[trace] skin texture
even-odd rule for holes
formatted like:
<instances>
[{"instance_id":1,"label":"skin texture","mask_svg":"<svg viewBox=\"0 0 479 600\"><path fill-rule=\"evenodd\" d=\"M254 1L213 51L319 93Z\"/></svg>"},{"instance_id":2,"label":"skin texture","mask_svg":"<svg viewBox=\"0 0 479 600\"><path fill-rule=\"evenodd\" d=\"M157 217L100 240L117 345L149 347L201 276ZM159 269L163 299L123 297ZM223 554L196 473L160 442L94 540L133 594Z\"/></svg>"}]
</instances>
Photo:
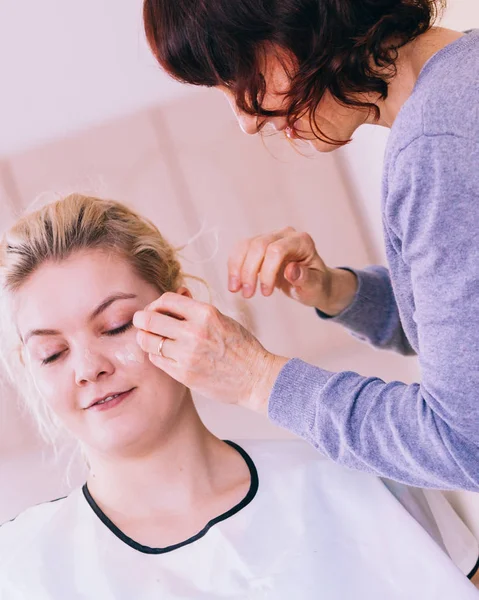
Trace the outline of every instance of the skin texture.
<instances>
[{"instance_id":1,"label":"skin texture","mask_svg":"<svg viewBox=\"0 0 479 600\"><path fill-rule=\"evenodd\" d=\"M90 466L88 486L97 503L117 526L139 543L160 547L184 541L203 528L208 521L236 505L246 494L250 484L249 470L238 453L211 434L201 422L192 401L190 391L152 363L136 344L136 330L132 324L133 315L156 299L160 291L136 275L125 259L97 251L77 253L61 263L46 263L34 272L14 297L16 325L25 344L23 350L28 376L33 378L43 400L68 430L82 444ZM133 388L133 392L120 404L104 412L87 409L94 399ZM135 297L115 300L92 320L91 314L105 299L118 292ZM29 335L32 330L50 330L50 334ZM181 298L190 294L182 287L177 295ZM42 364L43 360L56 357L50 364ZM115 331L126 326L126 331L111 335Z\"/></svg>"}]
</instances>

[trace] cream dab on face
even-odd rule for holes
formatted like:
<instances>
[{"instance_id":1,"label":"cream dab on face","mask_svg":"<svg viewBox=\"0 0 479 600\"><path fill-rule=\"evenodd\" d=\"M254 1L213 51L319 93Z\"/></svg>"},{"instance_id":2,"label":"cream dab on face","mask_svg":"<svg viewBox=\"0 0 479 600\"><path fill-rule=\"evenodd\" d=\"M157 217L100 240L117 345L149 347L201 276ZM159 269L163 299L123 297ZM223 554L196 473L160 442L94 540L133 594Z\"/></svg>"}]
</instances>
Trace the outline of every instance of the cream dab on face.
<instances>
[{"instance_id":1,"label":"cream dab on face","mask_svg":"<svg viewBox=\"0 0 479 600\"><path fill-rule=\"evenodd\" d=\"M123 365L127 365L129 363L134 363L143 364L145 360L145 354L141 348L136 344L128 343L121 350L117 350L114 355L117 360Z\"/></svg>"}]
</instances>

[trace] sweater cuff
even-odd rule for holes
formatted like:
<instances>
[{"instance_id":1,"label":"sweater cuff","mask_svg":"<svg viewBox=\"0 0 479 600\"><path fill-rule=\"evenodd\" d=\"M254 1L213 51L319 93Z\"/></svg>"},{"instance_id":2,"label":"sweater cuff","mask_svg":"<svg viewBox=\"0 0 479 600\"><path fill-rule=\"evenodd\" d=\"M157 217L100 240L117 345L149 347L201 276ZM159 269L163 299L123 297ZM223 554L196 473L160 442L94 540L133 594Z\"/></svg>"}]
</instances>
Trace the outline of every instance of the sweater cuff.
<instances>
[{"instance_id":1,"label":"sweater cuff","mask_svg":"<svg viewBox=\"0 0 479 600\"><path fill-rule=\"evenodd\" d=\"M268 415L271 421L299 436L306 438L314 425L319 406L317 400L319 394L334 373L327 371L304 362L298 359L292 359L286 363L280 372L271 392L268 405Z\"/></svg>"},{"instance_id":2,"label":"sweater cuff","mask_svg":"<svg viewBox=\"0 0 479 600\"><path fill-rule=\"evenodd\" d=\"M315 309L317 315L324 320L329 320L335 323L338 323L346 327L363 322L365 317L365 307L371 304L375 305L384 304L384 300L378 292L378 283L377 274L364 270L359 270L348 267L338 267L356 275L358 282L358 287L353 300L350 305L337 315L333 316L328 315L318 309Z\"/></svg>"},{"instance_id":3,"label":"sweater cuff","mask_svg":"<svg viewBox=\"0 0 479 600\"><path fill-rule=\"evenodd\" d=\"M346 309L337 315L330 315L324 312L317 308L315 308L315 310L318 316L323 320L332 320L337 319L340 315L344 313ZM338 267L339 269L351 272L351 273L355 274L359 283L359 278L357 272L354 270L348 267ZM353 304L356 300L357 296L357 291L356 294L354 298L353 299Z\"/></svg>"}]
</instances>

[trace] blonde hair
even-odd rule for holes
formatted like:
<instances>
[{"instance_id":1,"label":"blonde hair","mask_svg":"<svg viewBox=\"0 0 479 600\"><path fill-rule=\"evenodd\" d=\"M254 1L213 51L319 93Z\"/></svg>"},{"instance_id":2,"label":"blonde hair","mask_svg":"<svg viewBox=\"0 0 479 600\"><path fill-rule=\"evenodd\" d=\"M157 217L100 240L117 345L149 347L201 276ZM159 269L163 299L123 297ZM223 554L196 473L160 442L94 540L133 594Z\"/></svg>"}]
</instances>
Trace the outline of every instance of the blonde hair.
<instances>
[{"instance_id":1,"label":"blonde hair","mask_svg":"<svg viewBox=\"0 0 479 600\"><path fill-rule=\"evenodd\" d=\"M139 277L156 287L160 295L168 291L175 291L182 285L184 278L176 250L168 243L154 224L121 203L74 193L49 204L20 218L4 236L0 244L0 283L6 303L1 312L4 319L3 331L10 330L10 339L15 335L17 340L17 352L11 344L4 352L3 361L11 380L20 388L26 404L38 425L41 434L47 441L54 442L60 430L58 420L41 398L32 381L28 381L26 386L18 383L27 379L18 372L23 365L21 341L8 314L8 302L36 270L45 262L61 262L76 252L96 249L114 253L127 261Z\"/></svg>"}]
</instances>

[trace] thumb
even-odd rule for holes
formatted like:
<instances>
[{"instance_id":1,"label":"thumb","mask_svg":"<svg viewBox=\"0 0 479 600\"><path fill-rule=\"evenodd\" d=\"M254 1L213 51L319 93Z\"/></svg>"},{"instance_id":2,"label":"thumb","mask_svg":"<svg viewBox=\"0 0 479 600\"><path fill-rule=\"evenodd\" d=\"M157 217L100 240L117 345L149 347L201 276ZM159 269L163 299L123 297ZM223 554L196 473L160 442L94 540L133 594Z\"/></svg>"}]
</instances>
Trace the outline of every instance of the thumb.
<instances>
[{"instance_id":1,"label":"thumb","mask_svg":"<svg viewBox=\"0 0 479 600\"><path fill-rule=\"evenodd\" d=\"M322 270L308 266L295 263L290 263L284 270L284 277L291 287L289 294L292 298L308 306L318 306L324 295L324 282Z\"/></svg>"},{"instance_id":2,"label":"thumb","mask_svg":"<svg viewBox=\"0 0 479 600\"><path fill-rule=\"evenodd\" d=\"M285 269L284 274L285 279L293 286L299 286L303 283L304 275L304 271L301 266L297 263L289 263Z\"/></svg>"}]
</instances>

